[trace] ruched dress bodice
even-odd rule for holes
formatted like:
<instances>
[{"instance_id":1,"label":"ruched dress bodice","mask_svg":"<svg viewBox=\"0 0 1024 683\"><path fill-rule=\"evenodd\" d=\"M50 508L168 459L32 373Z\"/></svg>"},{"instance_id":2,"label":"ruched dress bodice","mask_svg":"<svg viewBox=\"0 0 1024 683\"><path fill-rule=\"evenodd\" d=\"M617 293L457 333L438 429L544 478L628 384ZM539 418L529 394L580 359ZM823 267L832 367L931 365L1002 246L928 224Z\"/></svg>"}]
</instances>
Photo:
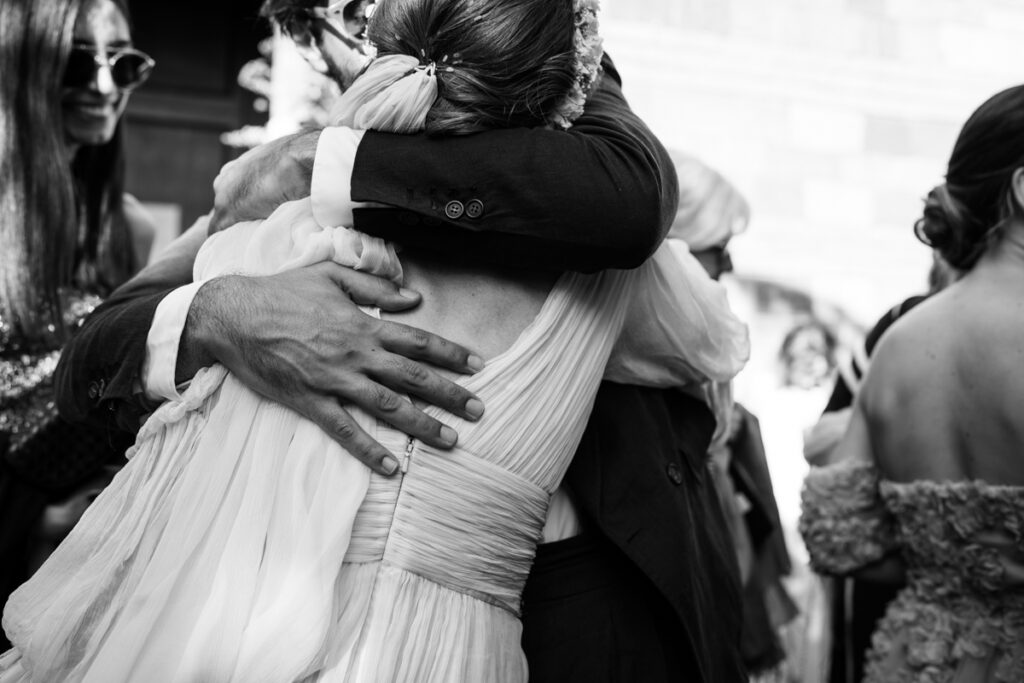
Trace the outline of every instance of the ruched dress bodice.
<instances>
[{"instance_id":1,"label":"ruched dress bodice","mask_svg":"<svg viewBox=\"0 0 1024 683\"><path fill-rule=\"evenodd\" d=\"M1024 487L998 486L979 481L927 481L897 482L881 479L873 464L847 462L815 470L806 478L801 526L814 568L825 573L849 573L895 552L906 568L906 586L889 606L874 635L865 673L865 682L979 683L1024 681Z\"/></svg>"},{"instance_id":2,"label":"ruched dress bodice","mask_svg":"<svg viewBox=\"0 0 1024 683\"><path fill-rule=\"evenodd\" d=\"M589 282L591 276L568 275L557 284L534 323L527 328L513 346L463 383L483 399L492 413L517 417L503 421L455 422L461 440L454 450L443 453L378 423L375 435L405 462L404 473L391 479L372 474L365 499L358 510L336 597L346 616L363 615L358 646L348 641L357 631L346 624L330 637L335 658L311 680L372 680L505 681L526 680L527 672L521 649L520 598L542 531L550 498L567 468L584 427L594 393L579 378L602 376L600 357L587 353L552 363L558 348L580 348L607 334L601 328L614 320L606 303L609 286L629 286L626 274L614 275L619 284ZM569 406L586 406L579 416Z\"/></svg>"}]
</instances>

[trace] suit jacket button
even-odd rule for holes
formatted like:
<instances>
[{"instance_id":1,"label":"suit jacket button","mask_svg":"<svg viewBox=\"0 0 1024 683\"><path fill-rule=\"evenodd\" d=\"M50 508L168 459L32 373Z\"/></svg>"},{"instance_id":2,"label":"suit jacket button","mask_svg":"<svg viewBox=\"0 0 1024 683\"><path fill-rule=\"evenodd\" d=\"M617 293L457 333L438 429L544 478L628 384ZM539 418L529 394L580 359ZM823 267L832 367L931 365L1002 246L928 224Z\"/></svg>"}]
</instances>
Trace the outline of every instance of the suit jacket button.
<instances>
[{"instance_id":1,"label":"suit jacket button","mask_svg":"<svg viewBox=\"0 0 1024 683\"><path fill-rule=\"evenodd\" d=\"M457 220L464 214L465 208L461 201L453 200L448 202L445 208L445 215L451 220Z\"/></svg>"},{"instance_id":2,"label":"suit jacket button","mask_svg":"<svg viewBox=\"0 0 1024 683\"><path fill-rule=\"evenodd\" d=\"M100 396L100 386L98 382L94 381L89 384L87 394L90 399L97 400Z\"/></svg>"},{"instance_id":3,"label":"suit jacket button","mask_svg":"<svg viewBox=\"0 0 1024 683\"><path fill-rule=\"evenodd\" d=\"M683 482L683 474L681 469L677 463L670 463L666 469L670 481L677 486L681 485Z\"/></svg>"},{"instance_id":4,"label":"suit jacket button","mask_svg":"<svg viewBox=\"0 0 1024 683\"><path fill-rule=\"evenodd\" d=\"M465 211L467 218L474 219L481 217L484 211L484 207L483 202L477 199L472 199L466 204Z\"/></svg>"}]
</instances>

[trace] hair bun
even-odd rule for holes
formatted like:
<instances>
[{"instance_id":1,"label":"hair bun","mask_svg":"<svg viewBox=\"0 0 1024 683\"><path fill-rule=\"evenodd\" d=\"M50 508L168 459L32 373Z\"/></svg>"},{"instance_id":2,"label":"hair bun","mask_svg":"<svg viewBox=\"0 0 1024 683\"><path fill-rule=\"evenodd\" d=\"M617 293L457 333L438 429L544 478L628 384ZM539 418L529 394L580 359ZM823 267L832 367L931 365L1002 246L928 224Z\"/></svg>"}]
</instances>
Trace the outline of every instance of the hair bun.
<instances>
[{"instance_id":1,"label":"hair bun","mask_svg":"<svg viewBox=\"0 0 1024 683\"><path fill-rule=\"evenodd\" d=\"M939 252L945 261L956 268L963 269L969 268L983 251L985 246L985 231L979 227L967 208L951 194L947 184L943 183L932 189L926 197L922 217L917 220L914 227L915 234L921 241Z\"/></svg>"}]
</instances>

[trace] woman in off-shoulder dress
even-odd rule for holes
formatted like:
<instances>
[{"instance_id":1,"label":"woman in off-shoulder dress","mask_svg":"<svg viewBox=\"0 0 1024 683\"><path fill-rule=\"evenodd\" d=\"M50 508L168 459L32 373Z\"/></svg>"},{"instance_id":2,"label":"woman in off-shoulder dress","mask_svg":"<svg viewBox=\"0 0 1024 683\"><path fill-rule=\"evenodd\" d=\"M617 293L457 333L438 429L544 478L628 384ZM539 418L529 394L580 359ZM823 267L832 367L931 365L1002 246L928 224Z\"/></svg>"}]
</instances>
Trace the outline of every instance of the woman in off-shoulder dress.
<instances>
[{"instance_id":1,"label":"woman in off-shoulder dress","mask_svg":"<svg viewBox=\"0 0 1024 683\"><path fill-rule=\"evenodd\" d=\"M833 455L833 464L814 469L805 481L801 530L817 571L879 579L905 577L906 586L889 606L872 639L865 675L865 682L1006 683L1024 680L1024 425L1020 407L1024 398L1024 151L1024 85L994 95L971 116L960 133L950 159L945 183L930 191L915 233L965 276L907 313L882 336L856 403L849 428Z\"/></svg>"}]
</instances>

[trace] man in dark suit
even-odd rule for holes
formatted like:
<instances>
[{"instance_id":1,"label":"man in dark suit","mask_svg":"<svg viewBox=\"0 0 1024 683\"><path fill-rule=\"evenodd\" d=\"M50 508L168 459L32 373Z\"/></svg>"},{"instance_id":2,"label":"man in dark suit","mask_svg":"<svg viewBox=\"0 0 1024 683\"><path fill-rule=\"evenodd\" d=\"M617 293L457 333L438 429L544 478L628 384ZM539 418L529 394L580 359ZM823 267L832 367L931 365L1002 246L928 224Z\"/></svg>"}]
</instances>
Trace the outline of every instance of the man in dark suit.
<instances>
[{"instance_id":1,"label":"man in dark suit","mask_svg":"<svg viewBox=\"0 0 1024 683\"><path fill-rule=\"evenodd\" d=\"M583 534L542 546L524 596L524 644L534 681L703 681L722 683L744 680L738 652L740 611L736 567L703 460L715 421L704 405L678 392L605 384L599 393L591 422L566 479ZM663 148L625 103L614 66L606 59L604 79L571 131L507 130L445 140L367 132L358 145L349 191L352 199L385 203L395 208L356 210L355 228L397 242L424 248L454 248L466 258L511 265L587 271L637 266L657 245L674 217L677 188L672 165ZM428 443L451 446L454 434L406 402L394 403L391 392L410 393L460 414L479 417L483 406L464 390L433 373L430 364L470 373L479 365L467 350L428 334L362 315L349 298L395 310L415 303L415 298L362 274L322 265L265 278L221 277L194 289L177 344L176 382L188 379L198 367L219 361L256 390L303 413L328 430L348 450L379 472L394 472L389 453L353 427L340 402L358 405ZM163 302L191 279L187 250L149 269L96 310L64 352L57 375L61 411L68 417L132 427L149 407L141 391L151 323ZM300 135L285 139L233 169L218 189L220 220L244 219L246 208L307 195L313 156L321 154L315 136ZM224 188L233 172L242 176L234 190ZM315 334L307 334L310 320L319 321Z\"/></svg>"}]
</instances>

